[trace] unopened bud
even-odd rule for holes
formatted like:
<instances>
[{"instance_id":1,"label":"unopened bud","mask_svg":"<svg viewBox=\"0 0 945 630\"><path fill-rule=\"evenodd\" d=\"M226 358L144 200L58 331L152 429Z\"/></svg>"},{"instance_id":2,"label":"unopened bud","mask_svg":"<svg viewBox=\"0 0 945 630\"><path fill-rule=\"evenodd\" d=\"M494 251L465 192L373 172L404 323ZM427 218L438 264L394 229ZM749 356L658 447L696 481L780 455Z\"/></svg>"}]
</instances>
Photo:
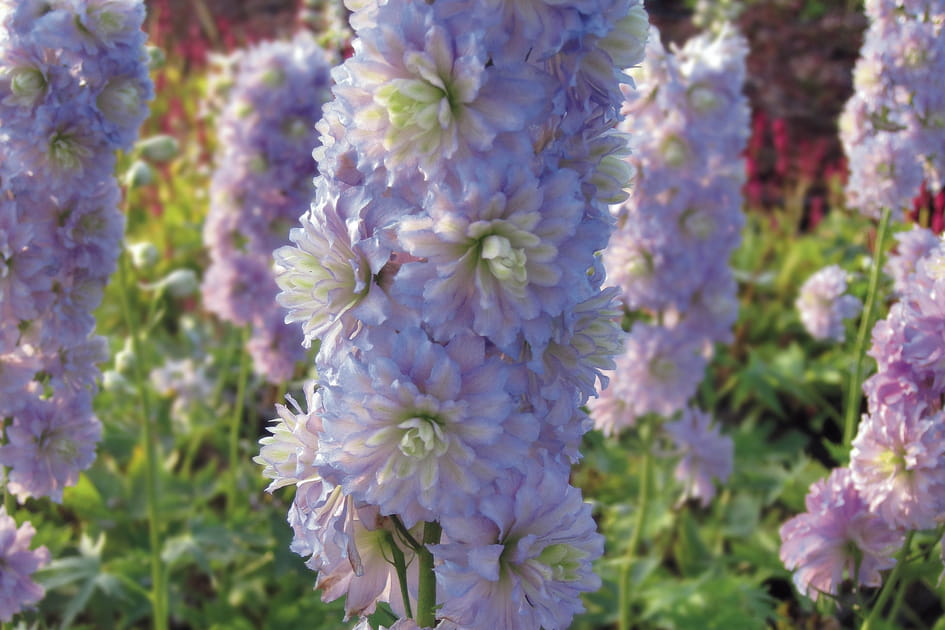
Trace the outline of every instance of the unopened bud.
<instances>
[{"instance_id":1,"label":"unopened bud","mask_svg":"<svg viewBox=\"0 0 945 630\"><path fill-rule=\"evenodd\" d=\"M169 135L162 134L146 138L138 142L136 146L142 157L148 160L159 163L167 162L175 158L179 152L179 144L176 138Z\"/></svg>"},{"instance_id":2,"label":"unopened bud","mask_svg":"<svg viewBox=\"0 0 945 630\"><path fill-rule=\"evenodd\" d=\"M136 269L145 270L152 268L157 262L159 258L159 253L157 247L153 244L147 241L127 245L127 248L133 265Z\"/></svg>"},{"instance_id":3,"label":"unopened bud","mask_svg":"<svg viewBox=\"0 0 945 630\"><path fill-rule=\"evenodd\" d=\"M142 160L136 160L129 168L125 175L124 181L125 185L128 189L135 189L141 187L150 185L154 180L154 176L153 169L147 163Z\"/></svg>"},{"instance_id":4,"label":"unopened bud","mask_svg":"<svg viewBox=\"0 0 945 630\"><path fill-rule=\"evenodd\" d=\"M199 288L199 282L196 273L191 269L176 269L159 282L168 292L172 296L176 298L182 298L196 293Z\"/></svg>"}]
</instances>

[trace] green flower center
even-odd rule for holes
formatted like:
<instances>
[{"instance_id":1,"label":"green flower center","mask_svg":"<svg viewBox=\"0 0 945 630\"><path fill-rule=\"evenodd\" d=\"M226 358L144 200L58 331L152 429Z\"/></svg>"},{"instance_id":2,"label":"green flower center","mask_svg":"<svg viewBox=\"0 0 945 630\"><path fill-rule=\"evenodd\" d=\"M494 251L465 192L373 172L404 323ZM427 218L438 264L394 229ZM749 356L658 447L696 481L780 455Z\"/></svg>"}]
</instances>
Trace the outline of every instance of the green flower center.
<instances>
[{"instance_id":1,"label":"green flower center","mask_svg":"<svg viewBox=\"0 0 945 630\"><path fill-rule=\"evenodd\" d=\"M448 447L448 438L441 427L439 419L431 415L419 414L398 424L398 428L403 431L399 445L399 450L408 457L419 459L425 459L431 455L437 457L445 453Z\"/></svg>"},{"instance_id":2,"label":"green flower center","mask_svg":"<svg viewBox=\"0 0 945 630\"><path fill-rule=\"evenodd\" d=\"M503 236L492 234L484 238L481 242L481 259L485 261L490 273L497 279L504 284L523 289L527 282L527 271L526 267L527 257L524 249L513 247L511 241Z\"/></svg>"}]
</instances>

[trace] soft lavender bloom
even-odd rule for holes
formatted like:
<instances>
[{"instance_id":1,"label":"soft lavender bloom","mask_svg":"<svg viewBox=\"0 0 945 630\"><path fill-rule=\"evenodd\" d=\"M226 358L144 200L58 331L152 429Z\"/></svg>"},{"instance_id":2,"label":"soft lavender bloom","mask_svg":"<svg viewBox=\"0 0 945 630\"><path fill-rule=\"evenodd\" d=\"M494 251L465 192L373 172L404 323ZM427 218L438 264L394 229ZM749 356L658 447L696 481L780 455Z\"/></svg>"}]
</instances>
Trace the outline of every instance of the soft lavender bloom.
<instances>
[{"instance_id":1,"label":"soft lavender bloom","mask_svg":"<svg viewBox=\"0 0 945 630\"><path fill-rule=\"evenodd\" d=\"M945 170L941 147L945 141L945 119L941 113L945 94L939 84L927 78L945 72L945 50L942 46L942 20L937 18L935 12L927 13L905 3L905 10L900 10L899 3L869 2L866 7L870 24L865 34L860 57L854 70L854 93L840 119L841 136L851 169L847 189L850 202L867 215L878 217L883 208L890 209L893 220L899 220L925 178L934 190L942 186Z\"/></svg>"},{"instance_id":2,"label":"soft lavender bloom","mask_svg":"<svg viewBox=\"0 0 945 630\"><path fill-rule=\"evenodd\" d=\"M486 64L490 53L479 34L486 26L497 30L500 16L480 9L464 14L462 22L448 23L442 15L453 7L414 1L395 5L384 3L372 8L371 23L358 27L358 38L353 41L354 55L332 72L336 85L334 92L353 112L350 140L358 149L359 167L367 170L382 164L391 175L418 167L428 179L436 177L440 170L453 162L468 159L472 152L487 154L499 134L524 132L529 121L541 120L549 103L541 97L549 91L548 79L525 62ZM476 20L488 19L492 24L476 24Z\"/></svg>"},{"instance_id":3,"label":"soft lavender bloom","mask_svg":"<svg viewBox=\"0 0 945 630\"><path fill-rule=\"evenodd\" d=\"M566 317L562 316L553 329L552 336L543 353L535 358L531 365L542 381L542 393L545 398L554 399L561 395L562 384L567 381L571 386L576 384L583 399L597 396L598 386L605 388L609 382L605 372L616 368L614 357L623 350L624 335L620 325L622 313L619 303L619 293L614 287L610 287L579 304Z\"/></svg>"},{"instance_id":4,"label":"soft lavender bloom","mask_svg":"<svg viewBox=\"0 0 945 630\"><path fill-rule=\"evenodd\" d=\"M563 630L569 626L574 614L584 611L579 593L597 590L601 580L591 571L591 564L603 553L603 537L596 533L590 505L583 501L580 491L548 471L542 471L540 462L534 462L526 475L514 474L499 483L497 492L482 497L477 516L469 518L448 518L443 521L444 533L450 542L430 547L440 563L436 568L438 584L450 597L438 613L439 617L465 627L510 630L541 627L551 630Z\"/></svg>"},{"instance_id":5,"label":"soft lavender bloom","mask_svg":"<svg viewBox=\"0 0 945 630\"><path fill-rule=\"evenodd\" d=\"M34 398L15 414L11 425L6 427L6 443L0 447L0 465L11 467L7 482L8 488L21 502L30 497L48 496L55 502L61 502L63 489L76 483L80 471L90 466L95 457L94 448L101 435L102 425L92 412L90 394L83 390L70 397L62 396L47 400Z\"/></svg>"},{"instance_id":6,"label":"soft lavender bloom","mask_svg":"<svg viewBox=\"0 0 945 630\"><path fill-rule=\"evenodd\" d=\"M318 434L321 430L321 421L317 413L320 403L316 400L315 381L307 381L304 390L306 406L305 410L290 396L286 396L293 408L278 404L277 409L279 416L268 429L271 435L260 439L260 454L254 458L254 462L264 466L263 475L273 480L266 490L270 493L277 489L288 485L299 484L319 478L314 462L318 449Z\"/></svg>"},{"instance_id":7,"label":"soft lavender bloom","mask_svg":"<svg viewBox=\"0 0 945 630\"><path fill-rule=\"evenodd\" d=\"M688 336L683 329L669 329L637 321L625 339L625 354L617 358L615 371L608 374L611 379L600 400L589 402L596 426L608 434L616 434L620 429L632 425L637 417L651 413L669 416L684 408L687 401L695 392L704 375L706 360L700 353L701 347L699 340Z\"/></svg>"},{"instance_id":8,"label":"soft lavender bloom","mask_svg":"<svg viewBox=\"0 0 945 630\"><path fill-rule=\"evenodd\" d=\"M153 96L153 87L148 75L144 46L145 36L141 29L144 18L144 4L139 0L92 0L88 2L66 0L46 6L40 16L27 17L31 9L6 22L8 37L0 54L0 113L11 146L21 153L29 170L69 177L94 173L99 177L108 177L112 164L100 158L117 148L129 149L147 113L147 103Z\"/></svg>"},{"instance_id":9,"label":"soft lavender bloom","mask_svg":"<svg viewBox=\"0 0 945 630\"><path fill-rule=\"evenodd\" d=\"M304 337L303 344L307 347L319 337L327 353L342 339L349 339L358 332L363 324L378 325L391 314L385 289L375 281L390 261L393 252L384 232L394 220L401 205L384 199L373 199L363 189L354 188L338 193L320 185L310 211L300 218L302 226L292 229L289 236L294 245L281 247L274 252L276 264L276 280L281 290L277 297L278 303L287 310L286 323L301 322Z\"/></svg>"},{"instance_id":10,"label":"soft lavender bloom","mask_svg":"<svg viewBox=\"0 0 945 630\"><path fill-rule=\"evenodd\" d=\"M684 485L681 501L691 498L698 499L703 507L708 506L716 492L713 479L724 484L732 473L733 463L733 442L731 438L720 434L718 426L711 426L712 418L710 414L688 406L683 412L681 418L663 425L663 429L672 438L675 450L683 456L674 471L675 478Z\"/></svg>"},{"instance_id":11,"label":"soft lavender bloom","mask_svg":"<svg viewBox=\"0 0 945 630\"><path fill-rule=\"evenodd\" d=\"M495 358L486 355L483 340L473 336L458 336L444 346L432 343L424 332L414 329L397 331L381 326L368 333L368 346L341 363L336 375L323 384L324 413L320 448L324 458L323 476L330 476L326 468L333 469L340 485L357 500L379 506L382 514L398 514L409 528L419 521L435 519L437 515L469 515L475 495L507 469L519 466L527 451L525 444L502 430L514 418L515 410L510 395L496 384L502 382L503 365Z\"/></svg>"},{"instance_id":12,"label":"soft lavender bloom","mask_svg":"<svg viewBox=\"0 0 945 630\"><path fill-rule=\"evenodd\" d=\"M256 372L275 383L292 377L296 362L304 358L304 353L292 339L298 337L298 329L279 322L283 315L272 299L277 292L271 264L271 251L286 243L286 231L310 201L316 169L310 153L317 142L315 123L320 116L321 107L328 97L330 55L317 44L313 35L304 31L289 41L267 42L228 57L227 67L232 78L217 124L220 145L210 191L211 204L204 230L204 239L212 258L202 287L206 307L221 317L239 325L253 324L253 335L249 347Z\"/></svg>"},{"instance_id":13,"label":"soft lavender bloom","mask_svg":"<svg viewBox=\"0 0 945 630\"><path fill-rule=\"evenodd\" d=\"M64 487L75 483L80 470L90 466L102 428L91 407L99 363L107 357L103 339L91 335L106 281L115 268L125 221L119 207L121 195L114 177L115 151L132 147L153 95L141 27L145 12L142 0L59 0L49 3L0 1L0 135L4 138L0 172L0 328L0 387L4 399L17 401L0 405L12 421L5 429L6 443L0 447L0 461L11 468L6 487L22 501L31 496L48 496L60 502Z\"/></svg>"},{"instance_id":14,"label":"soft lavender bloom","mask_svg":"<svg viewBox=\"0 0 945 630\"><path fill-rule=\"evenodd\" d=\"M613 62L639 63L645 17L637 0L489 4L457 0L390 2L352 0L353 55L334 71L333 96L320 122L315 199L287 246L275 251L280 302L302 326L306 345L317 341L317 435L299 451L288 419L264 444L267 475L295 480L293 457L310 455L317 476L299 483L290 513L294 550L307 557L329 599L347 593L350 614L386 598L398 614L397 584L383 555L395 518L412 528L436 521L443 525L436 607L444 628L481 627L495 619L510 627L565 628L580 606L579 594L599 586L589 567L603 547L587 507L566 480L590 421L580 407L605 380L623 336L614 289L602 291L604 272L597 253L606 246L615 221L605 204L621 195L628 170L622 132L615 131L625 74ZM475 538L488 538L486 554L475 545Z\"/></svg>"},{"instance_id":15,"label":"soft lavender bloom","mask_svg":"<svg viewBox=\"0 0 945 630\"><path fill-rule=\"evenodd\" d=\"M444 334L468 327L502 347L508 347L533 320L559 316L574 298L563 287L577 286L575 275L582 275L592 262L590 255L583 264L559 253L576 235L581 217L582 202L574 172L561 170L543 180L536 179L528 170L510 164L492 168L480 168L475 175L479 182L464 186L461 197L433 193L430 215L405 220L400 223L399 238L409 254L426 262L413 264L424 268L403 270L408 273L416 271L418 283L423 282L423 309L430 324L445 327ZM529 339L541 348L548 339Z\"/></svg>"},{"instance_id":16,"label":"soft lavender bloom","mask_svg":"<svg viewBox=\"0 0 945 630\"><path fill-rule=\"evenodd\" d=\"M840 342L845 338L844 320L857 316L862 308L862 302L854 296L845 295L847 288L847 273L837 265L830 265L811 275L800 288L796 304L804 328L816 339L829 339Z\"/></svg>"},{"instance_id":17,"label":"soft lavender bloom","mask_svg":"<svg viewBox=\"0 0 945 630\"><path fill-rule=\"evenodd\" d=\"M872 511L892 525L906 529L930 529L938 526L938 521L945 513L945 411L931 412L923 406L899 404L895 406L881 406L863 419L852 445L850 468L855 486Z\"/></svg>"},{"instance_id":18,"label":"soft lavender bloom","mask_svg":"<svg viewBox=\"0 0 945 630\"><path fill-rule=\"evenodd\" d=\"M18 528L14 519L8 515L5 507L0 506L0 579L0 622L9 623L15 614L37 603L45 594L44 589L32 580L32 573L49 563L50 557L49 551L44 545L31 550L30 545L36 530L28 521Z\"/></svg>"},{"instance_id":19,"label":"soft lavender bloom","mask_svg":"<svg viewBox=\"0 0 945 630\"><path fill-rule=\"evenodd\" d=\"M895 234L895 238L898 243L896 251L889 256L884 269L887 274L892 277L895 291L900 296L905 293L914 273L918 261L940 245L941 239L929 229L915 224L911 230Z\"/></svg>"},{"instance_id":20,"label":"soft lavender bloom","mask_svg":"<svg viewBox=\"0 0 945 630\"><path fill-rule=\"evenodd\" d=\"M780 559L788 570L793 571L793 580L799 591L815 600L823 593L835 595L846 574L859 585L877 587L882 583L881 572L891 568L897 563L893 556L903 541L902 532L871 512L866 502L857 492L850 469L836 467L828 478L812 484L805 500L807 511L788 520L780 529L781 540ZM853 576L858 561L859 573Z\"/></svg>"}]
</instances>

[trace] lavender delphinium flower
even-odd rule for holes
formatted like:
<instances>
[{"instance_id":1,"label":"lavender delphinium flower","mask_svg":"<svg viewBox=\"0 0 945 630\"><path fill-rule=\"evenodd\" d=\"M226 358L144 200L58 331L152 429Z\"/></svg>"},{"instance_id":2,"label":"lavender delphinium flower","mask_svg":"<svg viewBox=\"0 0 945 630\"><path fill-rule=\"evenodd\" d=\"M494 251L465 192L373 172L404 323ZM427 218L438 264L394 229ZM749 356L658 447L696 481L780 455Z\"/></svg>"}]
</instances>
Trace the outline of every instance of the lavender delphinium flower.
<instances>
[{"instance_id":1,"label":"lavender delphinium flower","mask_svg":"<svg viewBox=\"0 0 945 630\"><path fill-rule=\"evenodd\" d=\"M529 628L563 629L568 627L574 614L583 610L579 593L598 589L601 580L591 571L591 563L603 553L603 537L597 534L589 505L583 502L579 490L542 471L537 461L535 467L524 475L516 474L497 484L497 491L480 499L477 517L445 520L444 526L450 533L449 542L432 547L434 554L442 564L437 570L441 586L450 596L440 613L441 617L463 627L502 630Z\"/></svg>"},{"instance_id":2,"label":"lavender delphinium flower","mask_svg":"<svg viewBox=\"0 0 945 630\"><path fill-rule=\"evenodd\" d=\"M142 29L145 11L143 0L106 0L37 2L0 1L0 135L4 140L0 157L0 253L0 388L3 392L0 413L13 419L6 427L0 458L11 469L6 484L19 500L47 495L61 501L63 487L75 483L81 470L90 465L102 429L91 408L99 364L106 358L104 338L94 336L94 312L101 300L105 284L115 268L125 221L119 208L121 193L114 175L116 150L130 150L153 96Z\"/></svg>"},{"instance_id":3,"label":"lavender delphinium flower","mask_svg":"<svg viewBox=\"0 0 945 630\"><path fill-rule=\"evenodd\" d=\"M869 511L866 501L856 491L850 470L846 468L835 468L827 478L812 484L805 500L807 511L788 520L780 529L781 540L780 559L788 570L793 571L793 580L799 591L815 600L822 593L836 595L845 575L859 585L875 587L882 583L881 571L892 568L896 562L893 556L903 542L903 533ZM853 576L858 565L860 571Z\"/></svg>"},{"instance_id":4,"label":"lavender delphinium flower","mask_svg":"<svg viewBox=\"0 0 945 630\"><path fill-rule=\"evenodd\" d=\"M210 190L211 204L204 230L204 240L210 252L211 262L202 285L205 306L222 318L239 325L253 325L252 340L248 347L256 371L272 382L288 381L305 352L292 340L298 331L277 322L282 315L274 302L277 289L271 268L272 250L286 242L286 231L310 200L316 168L310 153L319 140L314 126L329 95L329 68L333 60L309 32L301 32L289 41L266 42L228 57L227 74L233 78L217 122L220 148Z\"/></svg>"},{"instance_id":5,"label":"lavender delphinium flower","mask_svg":"<svg viewBox=\"0 0 945 630\"><path fill-rule=\"evenodd\" d=\"M296 431L306 431L307 481L299 481L289 519L295 533L293 549L307 557L327 600L346 595L351 615L386 600L397 612L406 596L423 628L497 618L500 628L564 628L580 605L578 595L598 585L589 568L601 549L588 508L566 479L590 422L581 408L606 378L622 338L614 290L604 290L600 253L615 223L606 205L623 187L623 135L616 133L624 68L641 62L644 15L640 1L553 3L531 7L452 0L387 2L351 1L352 55L332 71L334 98L324 107L315 154L319 169L313 202L286 245L275 251L279 303L288 310L287 321L301 323L305 346L319 342L314 418L285 423L263 445L267 475L288 474ZM473 521L482 524L492 552L507 546L510 555L487 567L465 538ZM410 556L406 594L383 557L397 561L399 550ZM413 580L429 585L435 576L439 589L414 587ZM429 557L431 548L442 551L443 563Z\"/></svg>"},{"instance_id":6,"label":"lavender delphinium flower","mask_svg":"<svg viewBox=\"0 0 945 630\"><path fill-rule=\"evenodd\" d=\"M44 589L33 581L32 576L36 570L48 564L50 555L45 545L30 550L30 544L35 533L33 526L28 521L18 528L14 519L6 513L6 507L0 506L0 569L0 621L10 622L15 614L41 600L44 595Z\"/></svg>"},{"instance_id":7,"label":"lavender delphinium flower","mask_svg":"<svg viewBox=\"0 0 945 630\"><path fill-rule=\"evenodd\" d=\"M703 378L706 362L700 353L701 347L697 340L681 335L677 331L637 321L625 338L625 353L617 358L615 371L607 373L610 383L599 399L588 402L597 427L609 434L615 434L623 427L630 426L637 417L651 413L668 417L685 407L686 403L695 392Z\"/></svg>"},{"instance_id":8,"label":"lavender delphinium flower","mask_svg":"<svg viewBox=\"0 0 945 630\"><path fill-rule=\"evenodd\" d=\"M729 26L716 35L696 36L683 47L665 50L655 28L650 29L644 66L632 73L639 91L627 90L623 110L627 117L618 128L634 137L631 154L624 158L635 175L630 198L612 207L618 226L603 257L608 279L622 291L626 308L645 319L635 324L625 342L626 354L617 360L616 370L607 374L612 381L599 400L589 402L596 426L610 434L634 423L636 416L651 413L668 416L682 410L702 379L703 369L715 343L729 341L737 312L736 285L727 261L738 242L743 221L740 190L746 176L741 154L748 137L748 106L742 88L745 78L746 41Z\"/></svg>"},{"instance_id":9,"label":"lavender delphinium flower","mask_svg":"<svg viewBox=\"0 0 945 630\"><path fill-rule=\"evenodd\" d=\"M733 443L731 437L720 435L718 426L712 426L712 418L708 413L690 407L685 409L679 419L663 425L663 430L671 437L676 452L681 454L681 459L674 472L675 479L684 485L681 501L691 498L698 499L703 507L707 506L715 496L715 487L712 479L724 484L732 473L733 465Z\"/></svg>"},{"instance_id":10,"label":"lavender delphinium flower","mask_svg":"<svg viewBox=\"0 0 945 630\"><path fill-rule=\"evenodd\" d=\"M885 266L884 271L892 277L896 294L901 296L905 293L912 280L917 262L928 254L941 243L941 239L929 229L915 224L909 231L900 232L895 235L898 244L895 252L890 254Z\"/></svg>"},{"instance_id":11,"label":"lavender delphinium flower","mask_svg":"<svg viewBox=\"0 0 945 630\"><path fill-rule=\"evenodd\" d=\"M803 326L811 336L817 339L828 339L842 342L845 336L844 320L857 316L862 308L862 302L854 296L845 294L847 290L847 273L837 265L830 265L811 275L800 288L796 304Z\"/></svg>"},{"instance_id":12,"label":"lavender delphinium flower","mask_svg":"<svg viewBox=\"0 0 945 630\"><path fill-rule=\"evenodd\" d=\"M101 424L91 411L90 393L82 391L70 398L60 396L47 400L32 398L14 415L12 424L5 428L6 443L0 446L0 464L10 468L7 484L8 488L21 502L30 497L48 496L54 501L61 502L63 489L76 483L80 471L88 467L95 458L94 448L101 435Z\"/></svg>"},{"instance_id":13,"label":"lavender delphinium flower","mask_svg":"<svg viewBox=\"0 0 945 630\"><path fill-rule=\"evenodd\" d=\"M849 467L852 473L855 486L872 511L892 525L906 529L917 530L934 528L945 513L945 411L931 412L922 405L900 404L892 406L881 406L860 422L858 434L853 441Z\"/></svg>"},{"instance_id":14,"label":"lavender delphinium flower","mask_svg":"<svg viewBox=\"0 0 945 630\"><path fill-rule=\"evenodd\" d=\"M840 119L841 138L848 160L850 175L846 189L849 202L869 216L878 217L883 208L890 210L893 220L900 220L925 178L932 190L941 187L945 178L945 156L940 148L945 144L945 118L942 113L943 92L941 86L928 78L945 72L945 49L942 45L941 2L936 15L911 2L868 2L865 7L869 23L854 73L854 91Z\"/></svg>"}]
</instances>

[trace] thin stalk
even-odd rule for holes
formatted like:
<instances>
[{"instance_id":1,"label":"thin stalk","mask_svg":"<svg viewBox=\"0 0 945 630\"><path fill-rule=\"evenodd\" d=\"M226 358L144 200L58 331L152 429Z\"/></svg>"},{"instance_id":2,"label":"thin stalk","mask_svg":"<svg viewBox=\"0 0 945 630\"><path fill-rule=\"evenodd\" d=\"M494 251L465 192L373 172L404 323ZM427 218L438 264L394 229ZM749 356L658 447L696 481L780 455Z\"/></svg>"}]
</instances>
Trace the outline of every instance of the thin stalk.
<instances>
[{"instance_id":1,"label":"thin stalk","mask_svg":"<svg viewBox=\"0 0 945 630\"><path fill-rule=\"evenodd\" d=\"M128 295L129 287L127 267L127 252L122 252L118 267L120 286L120 296L122 312L131 338L132 350L137 360L133 361L134 371L143 422L143 437L146 462L146 497L149 528L150 564L152 585L151 598L153 609L153 630L168 630L167 592L164 582L164 572L161 557L159 494L159 462L157 438L152 422L152 409L146 377L144 373L137 323L132 315Z\"/></svg>"},{"instance_id":2,"label":"thin stalk","mask_svg":"<svg viewBox=\"0 0 945 630\"><path fill-rule=\"evenodd\" d=\"M619 582L618 605L619 609L618 630L629 630L631 626L630 612L630 576L633 559L637 556L638 550L642 542L642 534L647 518L650 496L650 478L652 474L653 459L652 450L652 429L646 419L642 419L639 430L643 449L637 510L633 533L626 551L625 563L621 570Z\"/></svg>"},{"instance_id":3,"label":"thin stalk","mask_svg":"<svg viewBox=\"0 0 945 630\"><path fill-rule=\"evenodd\" d=\"M897 556L897 562L891 573L882 587L880 594L871 611L868 617L861 627L861 630L868 630L877 624L883 616L883 610L890 597L896 589L897 583L903 568L907 563L905 560L909 553L912 543L914 535L914 531L909 531L907 535L903 546Z\"/></svg>"},{"instance_id":4,"label":"thin stalk","mask_svg":"<svg viewBox=\"0 0 945 630\"><path fill-rule=\"evenodd\" d=\"M386 539L390 549L401 592L405 612L408 618L413 617L408 590L406 559L403 552L396 543L392 532L387 532Z\"/></svg>"},{"instance_id":5,"label":"thin stalk","mask_svg":"<svg viewBox=\"0 0 945 630\"><path fill-rule=\"evenodd\" d=\"M245 348L250 335L250 327L246 326L242 334L240 348L241 355L236 397L229 427L229 437L228 462L233 474L233 483L228 485L227 502L227 511L232 511L237 504L238 496L236 480L240 466L238 460L238 449L243 407L248 378L250 358Z\"/></svg>"},{"instance_id":6,"label":"thin stalk","mask_svg":"<svg viewBox=\"0 0 945 630\"><path fill-rule=\"evenodd\" d=\"M415 620L420 628L433 628L436 623L436 579L434 571L434 558L432 552L428 549L427 545L440 543L441 527L438 522L428 522L424 524L423 537L423 547L417 552L419 561L419 579L417 613Z\"/></svg>"},{"instance_id":7,"label":"thin stalk","mask_svg":"<svg viewBox=\"0 0 945 630\"><path fill-rule=\"evenodd\" d=\"M863 363L873 323L873 318L877 296L880 275L883 263L886 236L890 219L890 209L883 209L882 217L878 228L866 302L864 306L857 337L855 351L855 362L852 368L845 410L843 440L844 447L849 450L858 422L862 395Z\"/></svg>"}]
</instances>

